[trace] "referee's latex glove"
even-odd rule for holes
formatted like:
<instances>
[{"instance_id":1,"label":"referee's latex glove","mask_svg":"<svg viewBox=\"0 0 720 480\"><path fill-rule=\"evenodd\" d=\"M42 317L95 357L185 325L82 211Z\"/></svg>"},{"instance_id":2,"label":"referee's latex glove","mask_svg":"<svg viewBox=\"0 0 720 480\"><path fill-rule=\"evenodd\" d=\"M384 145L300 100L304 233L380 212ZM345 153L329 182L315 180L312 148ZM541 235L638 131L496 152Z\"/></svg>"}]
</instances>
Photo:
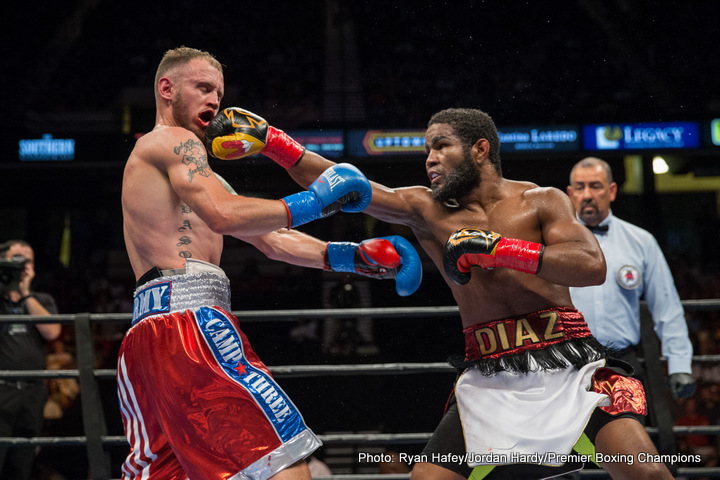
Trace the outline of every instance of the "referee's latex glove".
<instances>
[{"instance_id":1,"label":"referee's latex glove","mask_svg":"<svg viewBox=\"0 0 720 480\"><path fill-rule=\"evenodd\" d=\"M669 376L669 383L672 394L675 399L682 398L689 398L695 393L696 387L696 382L692 375L685 373L674 373Z\"/></svg>"}]
</instances>

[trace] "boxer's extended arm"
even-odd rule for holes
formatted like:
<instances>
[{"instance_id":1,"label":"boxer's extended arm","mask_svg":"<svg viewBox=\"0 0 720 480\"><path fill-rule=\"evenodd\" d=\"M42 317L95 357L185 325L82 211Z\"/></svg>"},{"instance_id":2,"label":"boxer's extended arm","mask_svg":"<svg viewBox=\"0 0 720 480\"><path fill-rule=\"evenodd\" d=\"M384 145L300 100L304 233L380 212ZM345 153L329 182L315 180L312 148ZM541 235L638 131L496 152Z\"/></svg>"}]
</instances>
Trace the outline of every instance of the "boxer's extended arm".
<instances>
[{"instance_id":1,"label":"boxer's extended arm","mask_svg":"<svg viewBox=\"0 0 720 480\"><path fill-rule=\"evenodd\" d=\"M389 236L362 241L361 243L343 242L331 242L327 245L324 258L325 269L340 272L352 272L365 276L381 279L396 278L396 291L401 296L408 296L416 291L422 281L422 267L420 259L416 251L405 238L398 236Z\"/></svg>"},{"instance_id":2,"label":"boxer's extended arm","mask_svg":"<svg viewBox=\"0 0 720 480\"><path fill-rule=\"evenodd\" d=\"M271 259L303 267L319 269L324 268L324 253L327 243L297 230L283 228L260 236L245 236L240 239L255 246L266 256Z\"/></svg>"},{"instance_id":3,"label":"boxer's extended arm","mask_svg":"<svg viewBox=\"0 0 720 480\"><path fill-rule=\"evenodd\" d=\"M330 167L326 170L309 186L307 191L300 192L281 199L288 209L288 227L299 226L312 220L325 217L333 214L340 210L347 212L358 212L364 210L371 201L371 190L369 182L359 170L350 164L339 164Z\"/></svg>"},{"instance_id":4,"label":"boxer's extended arm","mask_svg":"<svg viewBox=\"0 0 720 480\"><path fill-rule=\"evenodd\" d=\"M216 233L235 236L263 234L286 226L288 222L287 210L281 200L270 200L229 194L219 179L214 175L208 162L205 148L195 135L182 128L176 127L170 127L158 133L159 137L151 144L143 155L148 161L167 173L171 187L175 194ZM157 189L159 185L149 180L147 191Z\"/></svg>"},{"instance_id":5,"label":"boxer's extended arm","mask_svg":"<svg viewBox=\"0 0 720 480\"><path fill-rule=\"evenodd\" d=\"M247 157L261 153L282 166L299 185L307 189L322 173L336 164L313 152L305 150L302 146L282 131L269 125L265 119L251 112L235 107L227 108L215 117L206 131L205 145L211 154L220 159L233 160ZM382 220L398 224L411 225L416 218L413 203L416 196L407 195L409 189L392 189L371 181L372 191L372 201L364 212ZM425 187L413 187L425 191Z\"/></svg>"},{"instance_id":6,"label":"boxer's extended arm","mask_svg":"<svg viewBox=\"0 0 720 480\"><path fill-rule=\"evenodd\" d=\"M420 186L392 188L370 180L370 185L372 189L372 200L363 212L376 218L390 223L413 226L424 222L421 212L422 206L433 202L428 188ZM335 164L314 152L306 150L300 161L286 171L301 186L306 186L314 174Z\"/></svg>"},{"instance_id":7,"label":"boxer's extended arm","mask_svg":"<svg viewBox=\"0 0 720 480\"><path fill-rule=\"evenodd\" d=\"M396 290L399 295L406 296L416 291L422 280L422 266L418 254L409 242L402 237L394 236L367 240L359 244L347 242L325 242L295 230L282 229L261 236L243 237L243 240L255 246L270 259L276 260L303 267L318 268L340 272L352 272L379 279L396 279Z\"/></svg>"},{"instance_id":8,"label":"boxer's extended arm","mask_svg":"<svg viewBox=\"0 0 720 480\"><path fill-rule=\"evenodd\" d=\"M234 106L223 110L211 121L206 130L205 145L208 152L213 156L222 160L235 160L261 153L285 168L290 168L301 158L305 150L303 146L282 131L269 125L265 119L249 111Z\"/></svg>"},{"instance_id":9,"label":"boxer's extended arm","mask_svg":"<svg viewBox=\"0 0 720 480\"><path fill-rule=\"evenodd\" d=\"M295 226L328 216L342 209L346 211L362 211L370 201L370 188L367 179L353 166L337 165L327 170L308 191L289 196L281 200L269 200L229 194L219 179L213 174L207 161L206 150L196 138L183 129L175 129L168 134L172 136L166 144L172 144L174 148L162 150L159 157L163 163L175 193L217 233L236 236L259 235L287 226Z\"/></svg>"}]
</instances>

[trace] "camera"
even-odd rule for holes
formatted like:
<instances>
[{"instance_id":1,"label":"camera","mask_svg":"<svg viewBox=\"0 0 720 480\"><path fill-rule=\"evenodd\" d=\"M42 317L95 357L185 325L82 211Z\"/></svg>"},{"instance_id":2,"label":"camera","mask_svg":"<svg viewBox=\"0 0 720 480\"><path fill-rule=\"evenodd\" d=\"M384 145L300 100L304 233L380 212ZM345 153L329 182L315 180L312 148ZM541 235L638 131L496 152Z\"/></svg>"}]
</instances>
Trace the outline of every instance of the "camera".
<instances>
[{"instance_id":1,"label":"camera","mask_svg":"<svg viewBox=\"0 0 720 480\"><path fill-rule=\"evenodd\" d=\"M17 255L9 259L0 259L0 292L4 294L6 292L16 290L18 289L22 274L25 268L26 260L22 255Z\"/></svg>"}]
</instances>

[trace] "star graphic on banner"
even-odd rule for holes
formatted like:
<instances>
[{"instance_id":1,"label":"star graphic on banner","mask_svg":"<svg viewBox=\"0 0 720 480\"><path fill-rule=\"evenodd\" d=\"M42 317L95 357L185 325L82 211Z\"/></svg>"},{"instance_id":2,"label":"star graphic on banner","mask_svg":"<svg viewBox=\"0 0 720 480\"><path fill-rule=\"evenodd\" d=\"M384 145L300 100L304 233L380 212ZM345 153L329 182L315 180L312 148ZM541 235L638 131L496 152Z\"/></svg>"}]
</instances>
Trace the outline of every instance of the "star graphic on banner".
<instances>
[{"instance_id":1,"label":"star graphic on banner","mask_svg":"<svg viewBox=\"0 0 720 480\"><path fill-rule=\"evenodd\" d=\"M238 365L235 368L239 375L243 375L246 373L246 369L245 365L239 362L238 361Z\"/></svg>"}]
</instances>

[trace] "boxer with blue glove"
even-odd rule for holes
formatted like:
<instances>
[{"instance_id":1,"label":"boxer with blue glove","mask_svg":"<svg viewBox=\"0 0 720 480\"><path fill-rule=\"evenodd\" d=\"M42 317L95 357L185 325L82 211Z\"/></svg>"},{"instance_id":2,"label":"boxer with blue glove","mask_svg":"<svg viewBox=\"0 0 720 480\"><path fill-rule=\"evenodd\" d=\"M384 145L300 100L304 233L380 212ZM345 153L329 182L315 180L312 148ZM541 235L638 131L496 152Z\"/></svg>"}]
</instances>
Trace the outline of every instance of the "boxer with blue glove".
<instances>
[{"instance_id":1,"label":"boxer with blue glove","mask_svg":"<svg viewBox=\"0 0 720 480\"><path fill-rule=\"evenodd\" d=\"M351 272L378 279L396 279L396 290L399 296L408 296L416 291L422 280L422 265L418 254L412 245L404 238L397 235L366 240L360 243L344 242L329 242L324 255L325 269L338 272Z\"/></svg>"},{"instance_id":2,"label":"boxer with blue glove","mask_svg":"<svg viewBox=\"0 0 720 480\"><path fill-rule=\"evenodd\" d=\"M343 211L363 211L370 201L370 184L363 174L350 165L329 165L314 172L302 187L310 189L278 201L237 194L209 165L207 153L227 160L261 152L289 169L305 154L302 146L257 116L235 109L219 111L224 91L223 66L209 53L185 46L167 51L158 66L155 85L156 121L154 128L136 142L124 168L121 200L125 246L137 285L133 297L133 326L127 331L119 351L117 383L124 429L131 449L122 468L129 476L151 478L290 478L311 480L305 459L322 444L252 348L232 310L229 276L220 268L225 236L231 236L252 246L269 259L305 268L345 268L344 262L325 263L326 250L335 251L328 243L291 227ZM362 247L357 269L383 279L398 274L398 287L403 291L415 290L407 265L416 265L387 241L370 241ZM173 362L164 361L171 351Z\"/></svg>"}]
</instances>

